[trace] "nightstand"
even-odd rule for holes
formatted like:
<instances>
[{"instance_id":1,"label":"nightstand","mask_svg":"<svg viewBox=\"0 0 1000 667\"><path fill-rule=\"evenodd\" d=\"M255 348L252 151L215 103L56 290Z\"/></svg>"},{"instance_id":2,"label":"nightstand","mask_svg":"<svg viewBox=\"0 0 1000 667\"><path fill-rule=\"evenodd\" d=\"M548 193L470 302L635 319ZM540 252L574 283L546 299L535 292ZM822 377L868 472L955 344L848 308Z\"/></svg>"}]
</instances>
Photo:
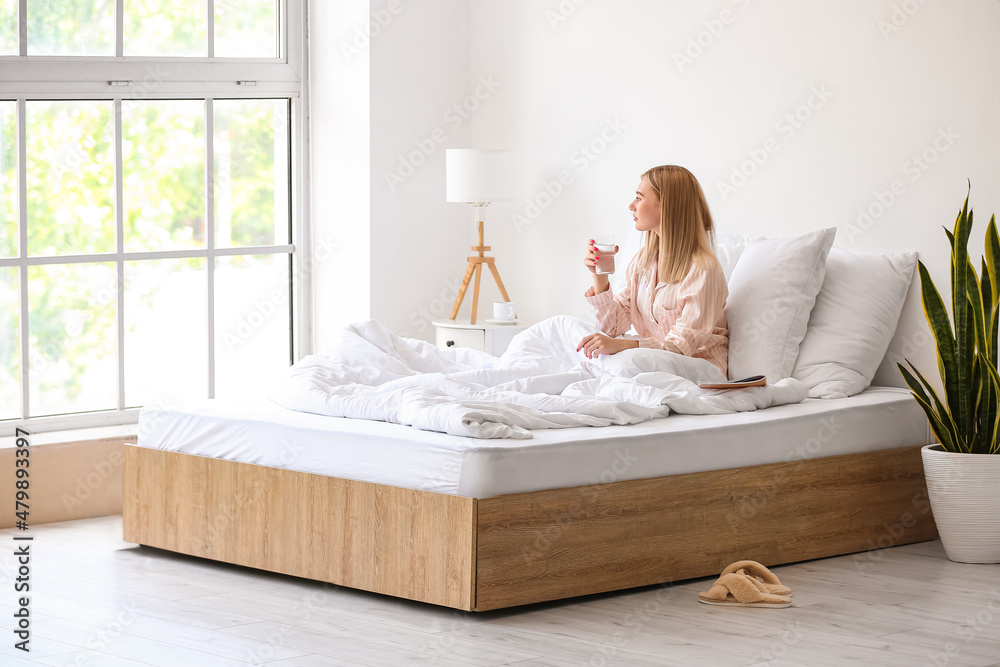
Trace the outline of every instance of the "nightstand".
<instances>
[{"instance_id":1,"label":"nightstand","mask_svg":"<svg viewBox=\"0 0 1000 667\"><path fill-rule=\"evenodd\" d=\"M487 352L496 356L502 355L512 339L516 334L526 329L528 325L523 323L511 324L494 324L483 322L472 324L467 320L439 320L432 322L436 329L436 345L443 349L454 346L471 348Z\"/></svg>"}]
</instances>

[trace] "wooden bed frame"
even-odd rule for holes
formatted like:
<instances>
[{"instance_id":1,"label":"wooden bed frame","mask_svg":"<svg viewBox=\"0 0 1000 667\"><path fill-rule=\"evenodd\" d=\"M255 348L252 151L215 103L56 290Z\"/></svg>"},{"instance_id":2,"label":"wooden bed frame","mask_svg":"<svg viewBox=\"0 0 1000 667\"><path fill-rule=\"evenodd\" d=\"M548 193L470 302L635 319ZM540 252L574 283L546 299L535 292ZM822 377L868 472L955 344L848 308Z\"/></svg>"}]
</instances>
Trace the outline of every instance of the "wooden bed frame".
<instances>
[{"instance_id":1,"label":"wooden bed frame","mask_svg":"<svg viewBox=\"0 0 1000 667\"><path fill-rule=\"evenodd\" d=\"M717 574L729 563L745 558L774 565L935 539L936 531L927 499L919 446L747 467L475 499L342 479L126 445L123 509L126 541L206 558L469 611L482 611Z\"/></svg>"}]
</instances>

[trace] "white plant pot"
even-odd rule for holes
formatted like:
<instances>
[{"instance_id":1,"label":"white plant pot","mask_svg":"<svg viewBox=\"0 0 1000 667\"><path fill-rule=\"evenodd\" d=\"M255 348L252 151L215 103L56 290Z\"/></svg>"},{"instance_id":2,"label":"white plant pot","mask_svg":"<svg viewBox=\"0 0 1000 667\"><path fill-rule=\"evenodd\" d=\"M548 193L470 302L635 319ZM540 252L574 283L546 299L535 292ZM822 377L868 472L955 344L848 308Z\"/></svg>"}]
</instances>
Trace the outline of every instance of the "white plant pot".
<instances>
[{"instance_id":1,"label":"white plant pot","mask_svg":"<svg viewBox=\"0 0 1000 667\"><path fill-rule=\"evenodd\" d=\"M955 453L946 452L939 444L924 446L921 451L929 498L935 522L948 558L953 561L967 563L1000 563L1000 512L997 507L1000 496L1000 455Z\"/></svg>"}]
</instances>

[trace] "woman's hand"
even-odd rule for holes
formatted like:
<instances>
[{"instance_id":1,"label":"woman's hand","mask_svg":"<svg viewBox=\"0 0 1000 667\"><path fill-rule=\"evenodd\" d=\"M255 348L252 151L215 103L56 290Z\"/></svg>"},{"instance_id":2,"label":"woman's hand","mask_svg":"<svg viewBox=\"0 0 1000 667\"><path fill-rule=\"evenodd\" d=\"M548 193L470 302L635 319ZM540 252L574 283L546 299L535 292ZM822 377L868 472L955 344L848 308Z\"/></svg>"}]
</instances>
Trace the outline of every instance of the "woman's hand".
<instances>
[{"instance_id":1,"label":"woman's hand","mask_svg":"<svg viewBox=\"0 0 1000 667\"><path fill-rule=\"evenodd\" d=\"M586 357L592 359L600 354L615 354L621 351L638 347L638 341L630 339L613 338L600 333L594 333L583 338L578 345L577 351L583 351Z\"/></svg>"}]
</instances>

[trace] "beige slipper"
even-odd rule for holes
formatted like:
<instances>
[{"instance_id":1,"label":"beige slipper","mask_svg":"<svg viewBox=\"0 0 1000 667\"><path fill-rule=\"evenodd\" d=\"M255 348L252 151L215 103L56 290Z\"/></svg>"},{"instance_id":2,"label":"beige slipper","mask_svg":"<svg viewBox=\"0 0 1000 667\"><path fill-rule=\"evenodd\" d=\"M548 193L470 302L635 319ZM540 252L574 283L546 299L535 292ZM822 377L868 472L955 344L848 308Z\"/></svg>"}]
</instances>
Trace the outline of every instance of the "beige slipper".
<instances>
[{"instance_id":1,"label":"beige slipper","mask_svg":"<svg viewBox=\"0 0 1000 667\"><path fill-rule=\"evenodd\" d=\"M778 595L790 595L792 591L786 586L781 584L777 576L772 573L768 568L758 562L751 560L743 560L734 563L725 568L720 575L724 575L735 572L741 569L745 570L746 574L757 579L759 581L764 584L764 588L770 593Z\"/></svg>"},{"instance_id":2,"label":"beige slipper","mask_svg":"<svg viewBox=\"0 0 1000 667\"><path fill-rule=\"evenodd\" d=\"M723 606L746 607L784 608L791 606L792 602L790 597L774 594L767 591L762 583L755 578L739 572L735 572L721 575L709 592L699 593L699 601L706 604Z\"/></svg>"}]
</instances>

